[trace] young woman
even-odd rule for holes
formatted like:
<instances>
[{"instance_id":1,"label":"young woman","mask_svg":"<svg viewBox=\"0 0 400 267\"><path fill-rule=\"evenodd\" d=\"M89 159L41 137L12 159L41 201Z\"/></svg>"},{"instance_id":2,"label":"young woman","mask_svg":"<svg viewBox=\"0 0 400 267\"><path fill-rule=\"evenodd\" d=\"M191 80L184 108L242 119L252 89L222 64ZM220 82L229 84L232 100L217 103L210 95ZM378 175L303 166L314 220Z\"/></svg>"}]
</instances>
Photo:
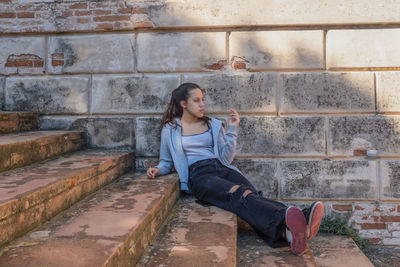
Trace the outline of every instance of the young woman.
<instances>
[{"instance_id":1,"label":"young woman","mask_svg":"<svg viewBox=\"0 0 400 267\"><path fill-rule=\"evenodd\" d=\"M283 237L289 242L292 252L299 255L303 253L307 247L306 240L312 238L317 234L324 210L323 204L319 201L302 210L294 206L288 207L282 203L264 198L243 175L240 170L231 164L235 154L236 139L237 135L236 130L240 122L239 113L231 108L229 121L226 132L221 121L204 115L205 107L203 93L198 85L191 83L184 83L174 90L168 107L163 117L161 137L160 156L160 163L154 168L148 168L147 177L154 180L155 176L169 174L173 165L179 175L181 190L193 195L198 199L234 213L246 221L273 247L281 246Z\"/></svg>"}]
</instances>

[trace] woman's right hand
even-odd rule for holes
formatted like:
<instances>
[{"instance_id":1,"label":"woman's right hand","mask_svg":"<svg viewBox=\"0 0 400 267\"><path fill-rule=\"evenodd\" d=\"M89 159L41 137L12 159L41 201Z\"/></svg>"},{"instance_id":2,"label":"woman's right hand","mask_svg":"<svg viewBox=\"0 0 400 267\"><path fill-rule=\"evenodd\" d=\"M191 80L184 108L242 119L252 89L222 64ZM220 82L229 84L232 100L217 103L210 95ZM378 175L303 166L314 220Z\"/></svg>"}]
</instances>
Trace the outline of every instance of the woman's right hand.
<instances>
[{"instance_id":1,"label":"woman's right hand","mask_svg":"<svg viewBox=\"0 0 400 267\"><path fill-rule=\"evenodd\" d=\"M149 168L147 171L147 177L150 179L155 179L155 177L159 175L159 169L157 168Z\"/></svg>"}]
</instances>

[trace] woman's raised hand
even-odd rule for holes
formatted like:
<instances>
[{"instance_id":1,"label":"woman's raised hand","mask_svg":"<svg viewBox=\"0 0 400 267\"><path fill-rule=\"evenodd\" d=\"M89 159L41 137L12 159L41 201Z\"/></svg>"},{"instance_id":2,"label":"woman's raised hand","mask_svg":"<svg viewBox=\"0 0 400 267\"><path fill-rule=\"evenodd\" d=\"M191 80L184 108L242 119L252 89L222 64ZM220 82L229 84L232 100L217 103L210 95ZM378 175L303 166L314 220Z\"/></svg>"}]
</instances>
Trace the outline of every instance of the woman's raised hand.
<instances>
[{"instance_id":1,"label":"woman's raised hand","mask_svg":"<svg viewBox=\"0 0 400 267\"><path fill-rule=\"evenodd\" d=\"M157 168L149 168L147 171L147 177L150 179L155 179L155 177L159 175L159 169Z\"/></svg>"},{"instance_id":2,"label":"woman's raised hand","mask_svg":"<svg viewBox=\"0 0 400 267\"><path fill-rule=\"evenodd\" d=\"M239 124L240 120L238 112L234 109L231 109L230 112L229 124L232 125L236 126L236 128Z\"/></svg>"}]
</instances>

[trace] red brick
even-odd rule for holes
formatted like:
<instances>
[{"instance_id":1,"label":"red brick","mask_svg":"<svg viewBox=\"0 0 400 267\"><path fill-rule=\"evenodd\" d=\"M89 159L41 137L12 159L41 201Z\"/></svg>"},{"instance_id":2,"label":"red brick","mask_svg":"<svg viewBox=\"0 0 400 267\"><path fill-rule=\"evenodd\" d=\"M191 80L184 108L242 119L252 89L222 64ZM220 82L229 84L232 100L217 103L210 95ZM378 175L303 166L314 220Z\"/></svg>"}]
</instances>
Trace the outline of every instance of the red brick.
<instances>
[{"instance_id":1,"label":"red brick","mask_svg":"<svg viewBox=\"0 0 400 267\"><path fill-rule=\"evenodd\" d=\"M134 14L146 14L148 13L146 8L134 8L133 11Z\"/></svg>"},{"instance_id":2,"label":"red brick","mask_svg":"<svg viewBox=\"0 0 400 267\"><path fill-rule=\"evenodd\" d=\"M65 11L63 12L62 13L63 18L64 17L68 17L73 16L73 11Z\"/></svg>"},{"instance_id":3,"label":"red brick","mask_svg":"<svg viewBox=\"0 0 400 267\"><path fill-rule=\"evenodd\" d=\"M100 23L102 24L98 24L96 28L96 29L111 30L113 29L113 24L109 23Z\"/></svg>"},{"instance_id":4,"label":"red brick","mask_svg":"<svg viewBox=\"0 0 400 267\"><path fill-rule=\"evenodd\" d=\"M362 223L361 225L361 229L365 230L368 229L386 229L386 224L384 223Z\"/></svg>"},{"instance_id":5,"label":"red brick","mask_svg":"<svg viewBox=\"0 0 400 267\"><path fill-rule=\"evenodd\" d=\"M11 3L11 0L0 0L0 3Z\"/></svg>"},{"instance_id":6,"label":"red brick","mask_svg":"<svg viewBox=\"0 0 400 267\"><path fill-rule=\"evenodd\" d=\"M52 66L63 66L64 64L64 54L62 53L53 53L52 56Z\"/></svg>"},{"instance_id":7,"label":"red brick","mask_svg":"<svg viewBox=\"0 0 400 267\"><path fill-rule=\"evenodd\" d=\"M111 10L95 10L93 11L95 15L107 15L111 14Z\"/></svg>"},{"instance_id":8,"label":"red brick","mask_svg":"<svg viewBox=\"0 0 400 267\"><path fill-rule=\"evenodd\" d=\"M371 244L376 244L380 243L381 239L379 238L366 238L365 240Z\"/></svg>"},{"instance_id":9,"label":"red brick","mask_svg":"<svg viewBox=\"0 0 400 267\"><path fill-rule=\"evenodd\" d=\"M382 216L381 218L383 222L400 222L400 216Z\"/></svg>"},{"instance_id":10,"label":"red brick","mask_svg":"<svg viewBox=\"0 0 400 267\"><path fill-rule=\"evenodd\" d=\"M357 206L353 207L356 209L354 210L363 210L366 209L360 206L355 205Z\"/></svg>"},{"instance_id":11,"label":"red brick","mask_svg":"<svg viewBox=\"0 0 400 267\"><path fill-rule=\"evenodd\" d=\"M43 67L43 59L36 55L30 54L23 54L15 55L13 54L8 56L7 61L5 65L7 67Z\"/></svg>"},{"instance_id":12,"label":"red brick","mask_svg":"<svg viewBox=\"0 0 400 267\"><path fill-rule=\"evenodd\" d=\"M52 60L52 66L63 66L64 65L64 61L62 60Z\"/></svg>"},{"instance_id":13,"label":"red brick","mask_svg":"<svg viewBox=\"0 0 400 267\"><path fill-rule=\"evenodd\" d=\"M359 149L360 150L354 150L353 152L353 156L367 156L367 150L363 150Z\"/></svg>"},{"instance_id":14,"label":"red brick","mask_svg":"<svg viewBox=\"0 0 400 267\"><path fill-rule=\"evenodd\" d=\"M397 212L399 212L400 214L400 204L397 208Z\"/></svg>"},{"instance_id":15,"label":"red brick","mask_svg":"<svg viewBox=\"0 0 400 267\"><path fill-rule=\"evenodd\" d=\"M32 8L33 6L33 4L20 4L22 5L18 5L13 8L16 10L27 10ZM0 1L1 3L1 0Z\"/></svg>"},{"instance_id":16,"label":"red brick","mask_svg":"<svg viewBox=\"0 0 400 267\"><path fill-rule=\"evenodd\" d=\"M121 8L116 10L119 12L117 13L128 14L132 13L132 9L130 8ZM146 12L147 14L147 9Z\"/></svg>"},{"instance_id":17,"label":"red brick","mask_svg":"<svg viewBox=\"0 0 400 267\"><path fill-rule=\"evenodd\" d=\"M91 11L75 11L74 14L76 16L84 16L91 15Z\"/></svg>"},{"instance_id":18,"label":"red brick","mask_svg":"<svg viewBox=\"0 0 400 267\"><path fill-rule=\"evenodd\" d=\"M234 69L246 69L246 63L244 62L239 62L235 61L233 64Z\"/></svg>"},{"instance_id":19,"label":"red brick","mask_svg":"<svg viewBox=\"0 0 400 267\"><path fill-rule=\"evenodd\" d=\"M100 17L95 17L94 16L93 21L99 22L106 21L117 21L130 20L130 16L102 16Z\"/></svg>"},{"instance_id":20,"label":"red brick","mask_svg":"<svg viewBox=\"0 0 400 267\"><path fill-rule=\"evenodd\" d=\"M35 13L33 12L19 12L18 14L17 12L17 17L20 18L35 18Z\"/></svg>"},{"instance_id":21,"label":"red brick","mask_svg":"<svg viewBox=\"0 0 400 267\"><path fill-rule=\"evenodd\" d=\"M332 207L334 210L339 211L352 211L352 205L346 204L333 204Z\"/></svg>"},{"instance_id":22,"label":"red brick","mask_svg":"<svg viewBox=\"0 0 400 267\"><path fill-rule=\"evenodd\" d=\"M55 60L60 60L62 59L63 61L64 57L64 54L62 53L53 53L52 55L52 59Z\"/></svg>"},{"instance_id":23,"label":"red brick","mask_svg":"<svg viewBox=\"0 0 400 267\"><path fill-rule=\"evenodd\" d=\"M16 18L16 13L12 12L0 12L0 18Z\"/></svg>"},{"instance_id":24,"label":"red brick","mask_svg":"<svg viewBox=\"0 0 400 267\"><path fill-rule=\"evenodd\" d=\"M86 9L87 7L87 3L77 3L70 5L70 7L68 8L75 9Z\"/></svg>"},{"instance_id":25,"label":"red brick","mask_svg":"<svg viewBox=\"0 0 400 267\"><path fill-rule=\"evenodd\" d=\"M153 25L151 21L145 21L143 22L138 22L134 24L134 27L137 28L149 28L153 27Z\"/></svg>"},{"instance_id":26,"label":"red brick","mask_svg":"<svg viewBox=\"0 0 400 267\"><path fill-rule=\"evenodd\" d=\"M91 21L91 19L89 18L77 18L77 23L87 23Z\"/></svg>"}]
</instances>

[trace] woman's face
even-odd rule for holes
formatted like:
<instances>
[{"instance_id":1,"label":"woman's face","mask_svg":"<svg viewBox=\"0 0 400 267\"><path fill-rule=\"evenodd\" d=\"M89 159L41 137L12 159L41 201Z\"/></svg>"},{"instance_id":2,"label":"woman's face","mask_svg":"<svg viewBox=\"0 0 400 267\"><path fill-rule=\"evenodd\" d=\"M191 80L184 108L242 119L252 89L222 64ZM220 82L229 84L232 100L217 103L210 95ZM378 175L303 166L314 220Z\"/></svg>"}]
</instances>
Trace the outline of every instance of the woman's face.
<instances>
[{"instance_id":1,"label":"woman's face","mask_svg":"<svg viewBox=\"0 0 400 267\"><path fill-rule=\"evenodd\" d=\"M205 108L204 99L202 91L198 88L190 90L189 92L189 96L187 100L188 101L181 101L181 105L183 109L183 112L187 112L191 115L198 118L202 118L204 116L204 112Z\"/></svg>"}]
</instances>

